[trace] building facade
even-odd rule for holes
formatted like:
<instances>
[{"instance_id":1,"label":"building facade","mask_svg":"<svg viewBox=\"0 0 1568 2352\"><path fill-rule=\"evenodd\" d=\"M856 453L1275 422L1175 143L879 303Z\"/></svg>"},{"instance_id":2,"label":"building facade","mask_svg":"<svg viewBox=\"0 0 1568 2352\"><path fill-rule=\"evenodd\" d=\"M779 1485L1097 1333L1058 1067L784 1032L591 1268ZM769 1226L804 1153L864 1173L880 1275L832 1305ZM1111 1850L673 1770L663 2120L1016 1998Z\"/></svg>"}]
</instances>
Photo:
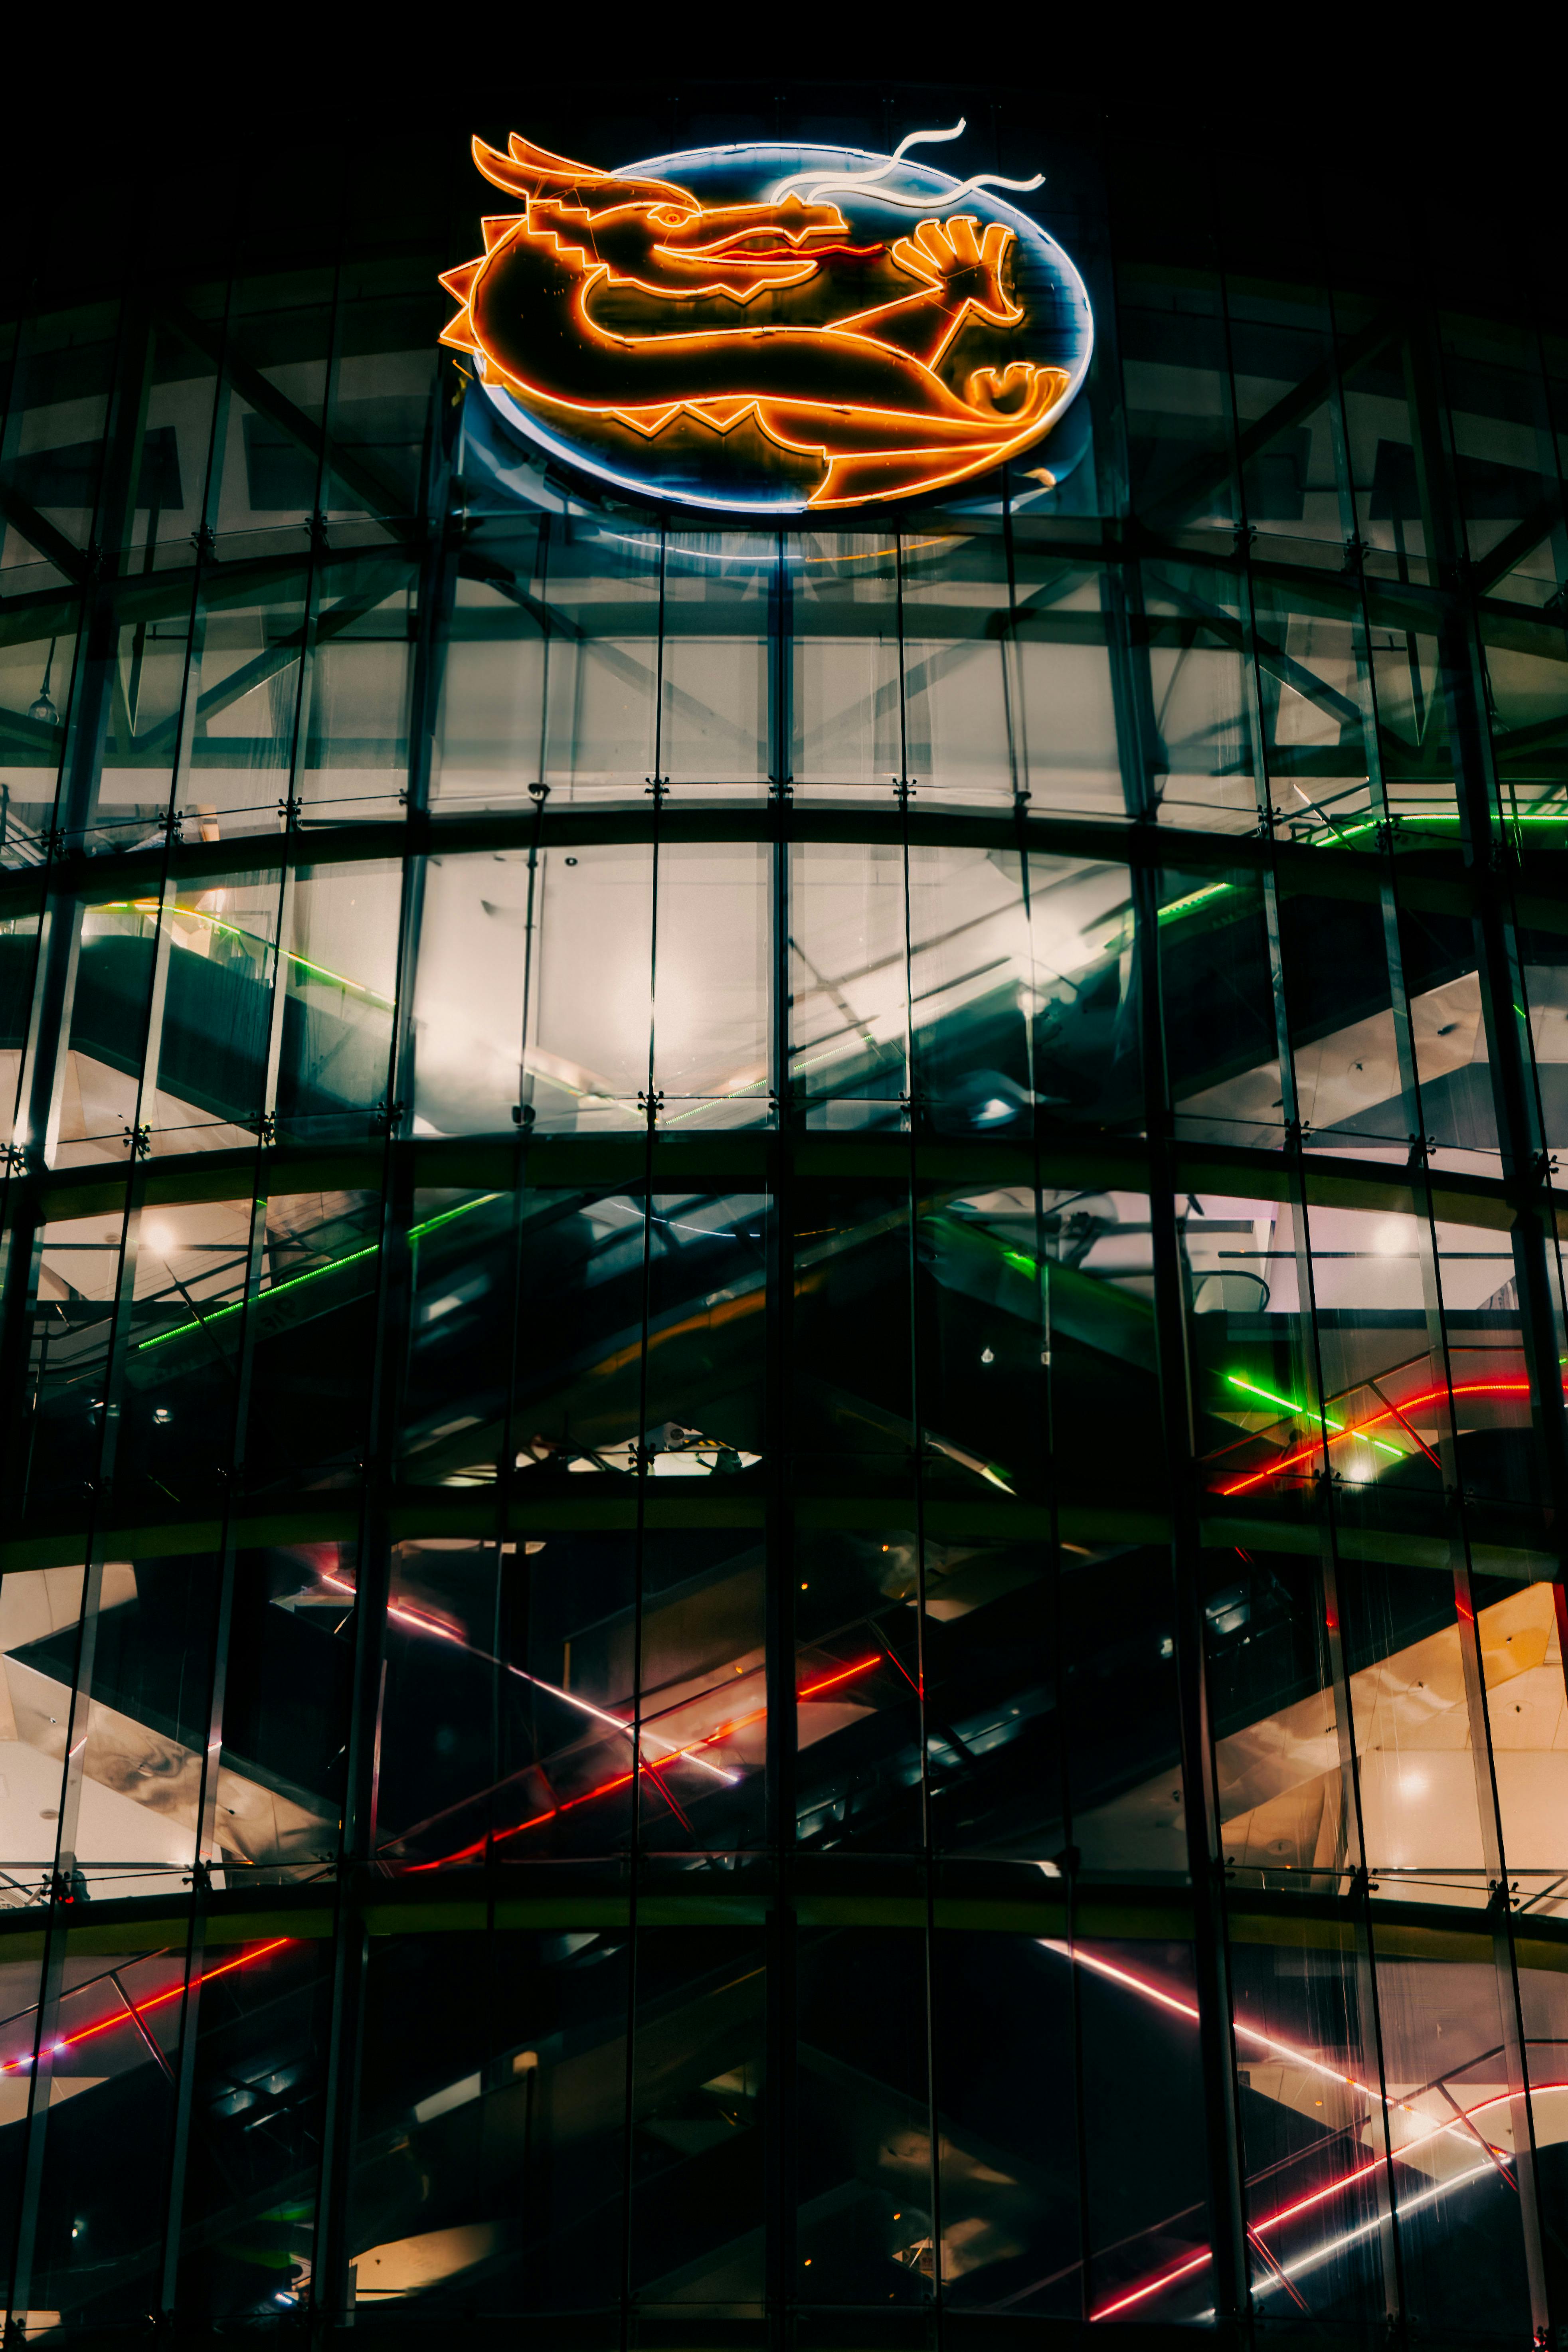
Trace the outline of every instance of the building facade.
<instances>
[{"instance_id":1,"label":"building facade","mask_svg":"<svg viewBox=\"0 0 1568 2352\"><path fill-rule=\"evenodd\" d=\"M1519 298L1389 258L1265 268L1193 191L1156 203L1112 139L979 95L963 163L1069 256L1094 324L1046 436L949 481L862 478L842 502L746 507L700 469L655 481L510 426L452 313L494 193L445 133L395 194L279 165L173 257L135 226L63 276L47 226L13 255L0 460L0 1113L5 1122L0 1569L0 2234L11 2342L273 2334L574 2347L972 2347L1094 2326L1552 2344L1568 2319L1568 1449L1561 1152L1568 1142L1568 339ZM489 124L671 177L717 144L887 158L953 107L925 94L770 116Z\"/></svg>"}]
</instances>

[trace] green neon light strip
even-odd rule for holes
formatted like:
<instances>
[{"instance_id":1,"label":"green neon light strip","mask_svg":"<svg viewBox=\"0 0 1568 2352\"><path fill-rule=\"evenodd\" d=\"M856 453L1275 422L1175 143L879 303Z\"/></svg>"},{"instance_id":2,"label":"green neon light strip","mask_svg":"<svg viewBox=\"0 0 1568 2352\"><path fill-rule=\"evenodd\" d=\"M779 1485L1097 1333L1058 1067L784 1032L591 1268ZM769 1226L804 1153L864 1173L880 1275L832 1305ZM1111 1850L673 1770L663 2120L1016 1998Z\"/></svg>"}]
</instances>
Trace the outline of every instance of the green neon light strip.
<instances>
[{"instance_id":1,"label":"green neon light strip","mask_svg":"<svg viewBox=\"0 0 1568 2352\"><path fill-rule=\"evenodd\" d=\"M1229 882L1220 881L1209 885L1170 903L1158 910L1157 921L1162 924L1180 918L1216 897L1233 892L1237 886Z\"/></svg>"},{"instance_id":2,"label":"green neon light strip","mask_svg":"<svg viewBox=\"0 0 1568 2352\"><path fill-rule=\"evenodd\" d=\"M1234 891L1238 886L1229 882L1217 882L1188 894L1158 909L1157 921L1161 924L1184 918L1215 898ZM1426 826L1459 824L1460 821L1457 811L1423 813L1396 812L1391 821L1416 830ZM1568 807L1546 812L1521 813L1500 820L1506 824L1535 824L1568 826ZM1376 829L1382 819L1370 817L1353 824L1330 824L1327 831L1334 840L1342 842ZM1321 839L1321 832L1312 839Z\"/></svg>"},{"instance_id":3,"label":"green neon light strip","mask_svg":"<svg viewBox=\"0 0 1568 2352\"><path fill-rule=\"evenodd\" d=\"M318 964L292 950L284 950L284 961L301 970L362 997L384 1010L394 1010L392 1003L367 987ZM179 915L205 923L212 929L257 946L268 956L275 951L268 940L202 910L175 904L167 910L170 915ZM163 919L159 901L150 899L138 901L108 902L95 911L132 911Z\"/></svg>"},{"instance_id":4,"label":"green neon light strip","mask_svg":"<svg viewBox=\"0 0 1568 2352\"><path fill-rule=\"evenodd\" d=\"M1293 1414L1321 1419L1326 1429L1342 1434L1346 1426L1323 1412L1311 1415L1308 1407L1267 1390L1235 1374L1226 1376L1228 1384L1273 1404L1280 1405ZM1367 1443L1400 1460L1407 1458L1402 1449L1374 1439L1367 1439Z\"/></svg>"},{"instance_id":5,"label":"green neon light strip","mask_svg":"<svg viewBox=\"0 0 1568 2352\"><path fill-rule=\"evenodd\" d=\"M1310 1408L1261 1387L1234 1373L1226 1376L1228 1384L1271 1403L1279 1405L1293 1414L1310 1416ZM1321 1418L1328 1428L1336 1432L1342 1431L1344 1425L1323 1412L1310 1417Z\"/></svg>"},{"instance_id":6,"label":"green neon light strip","mask_svg":"<svg viewBox=\"0 0 1568 2352\"><path fill-rule=\"evenodd\" d=\"M253 1304L268 1303L323 1276L379 1254L380 1243L374 1243L258 1293ZM214 1323L240 1312L247 1302L242 1298L215 1308L210 1315L187 1321L138 1343L139 1353L194 1332L209 1328ZM410 1227L407 1238L411 1244L458 1218L500 1197L494 1193L484 1195Z\"/></svg>"}]
</instances>

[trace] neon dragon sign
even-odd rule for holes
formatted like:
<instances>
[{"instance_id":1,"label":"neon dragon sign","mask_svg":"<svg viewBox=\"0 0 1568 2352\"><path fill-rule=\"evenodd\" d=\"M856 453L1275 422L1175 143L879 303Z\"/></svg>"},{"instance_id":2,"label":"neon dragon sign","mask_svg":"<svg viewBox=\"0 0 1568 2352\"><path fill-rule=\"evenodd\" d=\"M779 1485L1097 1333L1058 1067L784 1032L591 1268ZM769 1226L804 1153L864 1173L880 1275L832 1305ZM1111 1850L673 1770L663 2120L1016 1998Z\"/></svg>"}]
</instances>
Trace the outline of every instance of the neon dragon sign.
<instances>
[{"instance_id":1,"label":"neon dragon sign","mask_svg":"<svg viewBox=\"0 0 1568 2352\"><path fill-rule=\"evenodd\" d=\"M440 279L462 306L440 340L471 357L482 392L510 432L632 491L753 513L830 509L946 491L1025 455L1047 436L1079 389L1089 362L1093 322L1081 278L1060 246L996 191L1027 194L1040 184L980 174L960 182L911 156L915 146L958 136L954 131L916 132L886 158L839 149L773 145L700 150L605 172L511 136L506 154L474 140L478 170L521 206L483 221L484 253Z\"/></svg>"}]
</instances>

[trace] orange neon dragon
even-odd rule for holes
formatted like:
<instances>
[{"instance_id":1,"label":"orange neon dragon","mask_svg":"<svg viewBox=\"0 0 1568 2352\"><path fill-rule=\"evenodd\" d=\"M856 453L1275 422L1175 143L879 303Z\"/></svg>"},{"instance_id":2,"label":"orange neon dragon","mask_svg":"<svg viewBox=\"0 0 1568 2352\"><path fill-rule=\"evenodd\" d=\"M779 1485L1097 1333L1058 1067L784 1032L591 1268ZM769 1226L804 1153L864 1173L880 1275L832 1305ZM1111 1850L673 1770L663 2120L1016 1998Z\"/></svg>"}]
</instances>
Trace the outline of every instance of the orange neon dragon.
<instances>
[{"instance_id":1,"label":"orange neon dragon","mask_svg":"<svg viewBox=\"0 0 1568 2352\"><path fill-rule=\"evenodd\" d=\"M813 509L928 492L990 468L1042 436L1070 388L1068 370L1016 357L1013 332L1026 318L1013 291L1014 230L971 217L927 218L890 242L856 245L838 206L787 194L783 201L709 207L673 182L611 174L548 152L514 134L504 155L475 138L472 153L483 176L523 201L523 210L484 220L485 255L441 278L463 306L440 340L477 357L482 376L537 416L622 464L656 446L672 456L732 439L771 475L795 478Z\"/></svg>"}]
</instances>

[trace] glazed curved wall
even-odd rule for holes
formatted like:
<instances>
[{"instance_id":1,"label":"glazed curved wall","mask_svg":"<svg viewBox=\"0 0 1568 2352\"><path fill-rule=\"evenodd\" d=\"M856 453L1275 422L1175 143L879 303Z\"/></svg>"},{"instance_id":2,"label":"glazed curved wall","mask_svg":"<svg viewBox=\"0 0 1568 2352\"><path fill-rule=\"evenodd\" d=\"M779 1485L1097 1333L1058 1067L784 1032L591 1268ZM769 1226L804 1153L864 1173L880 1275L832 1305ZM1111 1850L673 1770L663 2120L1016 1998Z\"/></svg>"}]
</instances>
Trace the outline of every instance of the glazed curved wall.
<instances>
[{"instance_id":1,"label":"glazed curved wall","mask_svg":"<svg viewBox=\"0 0 1568 2352\"><path fill-rule=\"evenodd\" d=\"M1044 216L1086 268L1100 331L1073 470L834 527L747 532L616 504L545 468L502 486L463 370L438 349L440 221L392 254L343 245L18 319L10 335L0 608L5 1530L0 1549L0 2237L26 2337L273 2321L572 2343L963 2344L1054 2320L1508 2337L1562 2323L1568 2207L1568 1719L1561 1624L1568 1456L1557 1162L1568 1132L1563 418L1568 346L1393 291L1272 283L1110 249L1090 161L1065 153Z\"/></svg>"}]
</instances>

